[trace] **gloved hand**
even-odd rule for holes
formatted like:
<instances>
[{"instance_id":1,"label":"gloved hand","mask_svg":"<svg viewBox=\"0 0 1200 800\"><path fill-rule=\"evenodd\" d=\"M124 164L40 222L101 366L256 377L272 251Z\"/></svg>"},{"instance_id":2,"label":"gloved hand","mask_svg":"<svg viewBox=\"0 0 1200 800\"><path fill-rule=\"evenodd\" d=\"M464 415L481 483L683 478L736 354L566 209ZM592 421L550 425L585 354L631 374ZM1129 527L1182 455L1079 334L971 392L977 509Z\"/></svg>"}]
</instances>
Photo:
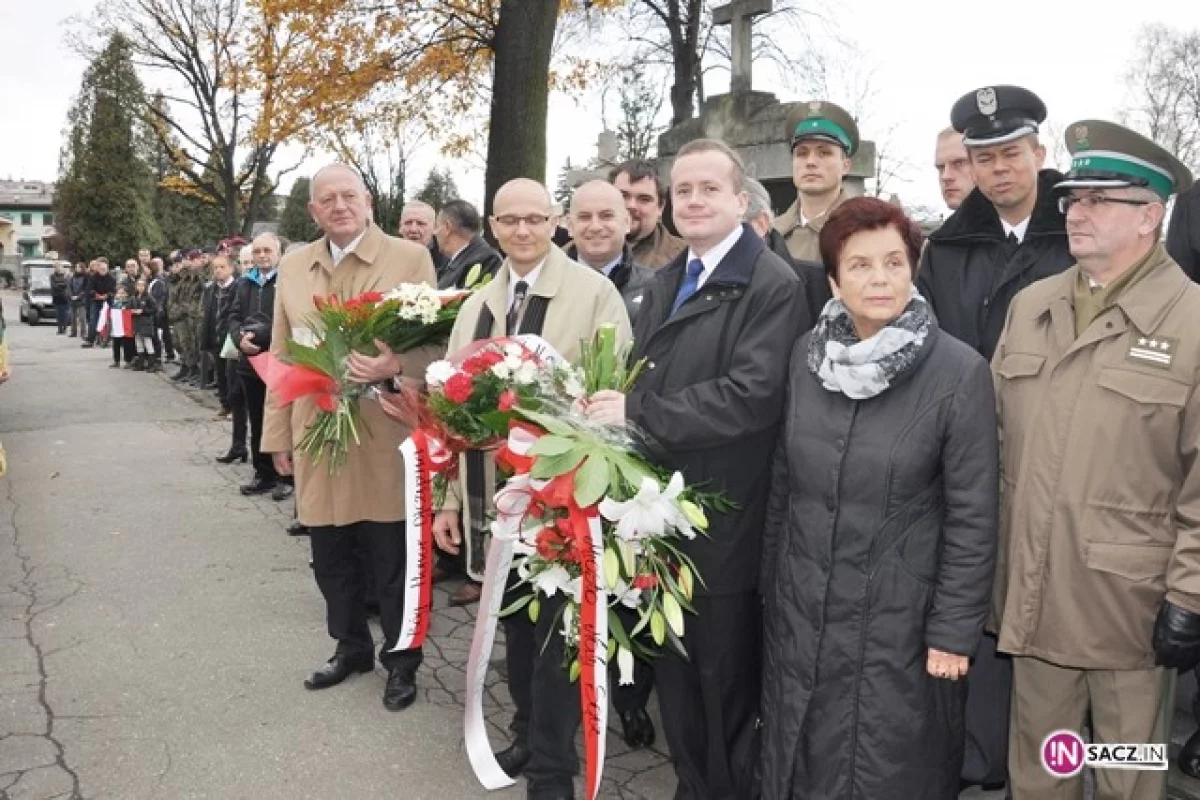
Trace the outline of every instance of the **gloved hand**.
<instances>
[{"instance_id":1,"label":"gloved hand","mask_svg":"<svg viewBox=\"0 0 1200 800\"><path fill-rule=\"evenodd\" d=\"M1152 644L1157 665L1182 671L1190 670L1200 662L1200 615L1183 609L1165 600L1156 618L1152 640Z\"/></svg>"}]
</instances>

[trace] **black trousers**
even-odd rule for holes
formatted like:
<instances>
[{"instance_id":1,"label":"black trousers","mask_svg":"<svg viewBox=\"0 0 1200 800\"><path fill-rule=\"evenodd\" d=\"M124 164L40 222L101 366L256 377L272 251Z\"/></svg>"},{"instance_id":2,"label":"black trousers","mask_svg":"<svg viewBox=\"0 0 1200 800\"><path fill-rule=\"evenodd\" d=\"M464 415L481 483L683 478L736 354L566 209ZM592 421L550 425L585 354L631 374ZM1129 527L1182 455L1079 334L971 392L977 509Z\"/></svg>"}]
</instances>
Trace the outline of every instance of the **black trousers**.
<instances>
[{"instance_id":1,"label":"black trousers","mask_svg":"<svg viewBox=\"0 0 1200 800\"><path fill-rule=\"evenodd\" d=\"M1012 689L1012 657L996 652L997 641L994 636L983 634L970 668L964 719L966 732L962 778L971 783L998 783L1007 781L1007 766L1010 701Z\"/></svg>"},{"instance_id":2,"label":"black trousers","mask_svg":"<svg viewBox=\"0 0 1200 800\"><path fill-rule=\"evenodd\" d=\"M229 395L230 391L228 361L218 356L214 356L214 369L217 386L217 390L218 396L222 409L230 409Z\"/></svg>"},{"instance_id":3,"label":"black trousers","mask_svg":"<svg viewBox=\"0 0 1200 800\"><path fill-rule=\"evenodd\" d=\"M228 391L228 407L231 411L232 429L231 450L245 452L247 448L248 420L246 399L243 387L243 379L238 370L238 361L233 359L224 361Z\"/></svg>"},{"instance_id":4,"label":"black trousers","mask_svg":"<svg viewBox=\"0 0 1200 800\"><path fill-rule=\"evenodd\" d=\"M265 385L257 374L251 374L242 369L240 374L250 431L251 454L256 475L269 480L278 480L279 476L275 469L271 455L262 453L261 447L266 389Z\"/></svg>"},{"instance_id":5,"label":"black trousers","mask_svg":"<svg viewBox=\"0 0 1200 800\"><path fill-rule=\"evenodd\" d=\"M129 337L115 337L111 339L114 364L120 365L122 353L127 364L132 362L136 356L136 344L134 336Z\"/></svg>"},{"instance_id":6,"label":"black trousers","mask_svg":"<svg viewBox=\"0 0 1200 800\"><path fill-rule=\"evenodd\" d=\"M761 735L758 729L762 658L762 604L756 592L730 595L696 597L693 602L697 614L686 614L683 642L691 660L686 660L670 651L654 664L665 735L678 779L675 800L752 800L760 795L756 776Z\"/></svg>"},{"instance_id":7,"label":"black trousers","mask_svg":"<svg viewBox=\"0 0 1200 800\"><path fill-rule=\"evenodd\" d=\"M364 522L343 526L322 526L310 528L314 575L326 602L328 633L337 643L337 652L357 656L373 654L374 642L368 625L364 597L365 591L359 547L368 551L374 569L376 588L380 603L380 618L384 639L378 658L386 669L398 668L416 670L422 662L422 650L414 649L392 652L400 633L405 581L405 522Z\"/></svg>"}]
</instances>

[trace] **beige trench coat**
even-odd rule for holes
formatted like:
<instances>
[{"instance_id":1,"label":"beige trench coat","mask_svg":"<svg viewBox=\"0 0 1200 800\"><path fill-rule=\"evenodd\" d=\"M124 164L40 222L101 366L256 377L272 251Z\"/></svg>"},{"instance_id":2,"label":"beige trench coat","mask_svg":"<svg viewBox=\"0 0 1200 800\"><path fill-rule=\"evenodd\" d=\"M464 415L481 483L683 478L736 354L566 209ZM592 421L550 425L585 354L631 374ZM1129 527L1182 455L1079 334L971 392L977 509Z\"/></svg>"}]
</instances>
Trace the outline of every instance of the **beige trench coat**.
<instances>
[{"instance_id":1,"label":"beige trench coat","mask_svg":"<svg viewBox=\"0 0 1200 800\"><path fill-rule=\"evenodd\" d=\"M848 197L843 188L838 198L826 213L820 217L805 224L801 224L799 198L782 214L775 220L774 227L786 241L790 255L796 259L822 263L819 248L819 235L825 223L834 210L846 201Z\"/></svg>"},{"instance_id":2,"label":"beige trench coat","mask_svg":"<svg viewBox=\"0 0 1200 800\"><path fill-rule=\"evenodd\" d=\"M1164 597L1180 607L1200 614L1200 395L1196 391L1200 369L1200 291L1159 246L1145 275L1076 338L1072 297L1079 266L1028 287L1014 299L993 363L1002 441L1001 537L993 609L1002 652L1036 657L1064 667L1107 670L1152 668L1151 638L1154 619Z\"/></svg>"},{"instance_id":3,"label":"beige trench coat","mask_svg":"<svg viewBox=\"0 0 1200 800\"><path fill-rule=\"evenodd\" d=\"M618 327L618 342L621 346L631 340L632 332L624 302L618 290L605 276L568 258L562 250L553 245L529 295L550 298L541 335L563 358L573 362L578 360L581 342L591 339L602 324L612 324ZM448 353L452 355L472 342L482 307L486 304L493 317L492 337L504 337L509 282L511 278L510 263L506 260L491 283L468 300L456 322L448 346ZM467 569L474 578L481 579L485 559L484 538L464 535ZM447 493L444 507L448 510L460 510L466 491L462 478L466 473L465 458L460 461L460 480L454 490ZM494 464L489 457L486 468L485 485L495 485ZM472 521L464 515L463 531L471 531ZM490 509L490 495L484 493Z\"/></svg>"},{"instance_id":4,"label":"beige trench coat","mask_svg":"<svg viewBox=\"0 0 1200 800\"><path fill-rule=\"evenodd\" d=\"M387 291L404 282L437 285L429 250L414 243L387 235L372 223L354 252L349 254L334 268L326 237L285 256L280 263L276 289L271 351L277 356L285 355L287 339L304 330L316 311L313 298L335 295L345 300L367 291ZM386 417L377 401L366 399L360 402L363 422L369 430L360 446L352 444L344 467L331 477L326 463L315 464L297 454L295 461L297 510L300 522L309 526L343 526L362 521L393 522L404 519L402 458L397 448L410 433L410 429ZM318 413L313 398L304 398L282 409L269 394L266 403L262 451L274 453L292 451ZM402 355L404 377L422 385L427 364L440 355L441 349L421 348Z\"/></svg>"}]
</instances>

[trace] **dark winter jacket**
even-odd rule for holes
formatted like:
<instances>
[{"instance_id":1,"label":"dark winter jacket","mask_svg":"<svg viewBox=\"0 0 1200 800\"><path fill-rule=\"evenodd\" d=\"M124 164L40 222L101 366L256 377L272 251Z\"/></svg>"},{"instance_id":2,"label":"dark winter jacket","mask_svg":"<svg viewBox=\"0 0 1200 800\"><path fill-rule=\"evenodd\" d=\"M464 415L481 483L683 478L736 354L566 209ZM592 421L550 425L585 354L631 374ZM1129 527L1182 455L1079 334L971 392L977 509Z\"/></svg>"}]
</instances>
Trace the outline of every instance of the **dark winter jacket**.
<instances>
[{"instance_id":1,"label":"dark winter jacket","mask_svg":"<svg viewBox=\"0 0 1200 800\"><path fill-rule=\"evenodd\" d=\"M52 302L56 305L67 305L70 301L70 296L69 285L70 279L67 273L60 273L56 271L50 275L50 283Z\"/></svg>"},{"instance_id":2,"label":"dark winter jacket","mask_svg":"<svg viewBox=\"0 0 1200 800\"><path fill-rule=\"evenodd\" d=\"M761 537L769 485L770 460L779 430L786 379L784 364L801 330L809 325L805 314L797 314L801 285L792 269L770 251L751 229L744 225L742 236L701 287L671 316L671 308L685 273L686 250L649 280L635 328L633 360L645 357L647 362L625 404L628 420L647 435L650 454L670 470L681 470L688 484L722 494L738 508L727 513L711 512L709 532L683 545L706 581L708 592L715 595L755 591L758 586Z\"/></svg>"},{"instance_id":3,"label":"dark winter jacket","mask_svg":"<svg viewBox=\"0 0 1200 800\"><path fill-rule=\"evenodd\" d=\"M111 272L101 275L97 273L92 274L90 282L89 289L93 301L98 304L102 304L107 301L112 300L115 295L117 286L115 278Z\"/></svg>"},{"instance_id":4,"label":"dark winter jacket","mask_svg":"<svg viewBox=\"0 0 1200 800\"><path fill-rule=\"evenodd\" d=\"M935 311L942 329L969 345L990 361L1004 326L1009 304L1020 290L1039 280L1062 272L1073 264L1065 231L1065 217L1058 209L1052 187L1064 177L1054 170L1044 170L1039 174L1036 205L1023 241L1016 250L1010 250L999 216L991 202L976 188L955 213L930 236L921 261L917 287Z\"/></svg>"},{"instance_id":5,"label":"dark winter jacket","mask_svg":"<svg viewBox=\"0 0 1200 800\"><path fill-rule=\"evenodd\" d=\"M480 278L487 276L494 276L504 260L482 237L477 236L460 252L438 269L438 285L439 289L464 288L471 269L476 265L480 265Z\"/></svg>"},{"instance_id":6,"label":"dark winter jacket","mask_svg":"<svg viewBox=\"0 0 1200 800\"><path fill-rule=\"evenodd\" d=\"M152 296L148 292L143 295L134 295L129 302L129 306L134 312L133 316L135 333L139 336L154 337L158 308Z\"/></svg>"},{"instance_id":7,"label":"dark winter jacket","mask_svg":"<svg viewBox=\"0 0 1200 800\"><path fill-rule=\"evenodd\" d=\"M764 628L762 794L763 798L861 798L873 800L953 800L958 797L963 754L965 683L932 678L925 672L928 647L966 656L974 652L985 620L996 557L998 486L998 453L995 404L988 364L967 346L935 328L925 341L921 361L879 396L858 402L825 388L806 363L811 334L802 338L792 353L784 427L776 455L763 557Z\"/></svg>"},{"instance_id":8,"label":"dark winter jacket","mask_svg":"<svg viewBox=\"0 0 1200 800\"><path fill-rule=\"evenodd\" d=\"M169 286L168 273L163 271L151 281L148 287L148 292L155 302L156 306L156 315L159 326L163 327L167 322L169 314Z\"/></svg>"},{"instance_id":9,"label":"dark winter jacket","mask_svg":"<svg viewBox=\"0 0 1200 800\"><path fill-rule=\"evenodd\" d=\"M202 314L201 349L214 353L219 352L224 343L227 327L231 300L235 281L231 281L226 287L220 287L214 279L205 286L202 297Z\"/></svg>"},{"instance_id":10,"label":"dark winter jacket","mask_svg":"<svg viewBox=\"0 0 1200 800\"><path fill-rule=\"evenodd\" d=\"M1166 243L1167 251L1193 282L1200 282L1200 183L1187 191L1177 196L1167 232Z\"/></svg>"},{"instance_id":11,"label":"dark winter jacket","mask_svg":"<svg viewBox=\"0 0 1200 800\"><path fill-rule=\"evenodd\" d=\"M768 248L792 266L803 285L803 298L811 324L815 324L825 306L832 297L832 291L822 263L797 259L789 253L787 242L779 231L772 228L764 238Z\"/></svg>"},{"instance_id":12,"label":"dark winter jacket","mask_svg":"<svg viewBox=\"0 0 1200 800\"><path fill-rule=\"evenodd\" d=\"M86 299L86 293L88 285L88 280L86 275L76 274L71 276L68 285L68 292L72 303L83 303Z\"/></svg>"},{"instance_id":13,"label":"dark winter jacket","mask_svg":"<svg viewBox=\"0 0 1200 800\"><path fill-rule=\"evenodd\" d=\"M624 247L621 260L607 275L622 295L631 324L635 324L643 302L646 285L656 276L656 271L635 263L631 248L627 243ZM569 258L579 261L577 248L573 243L566 251Z\"/></svg>"},{"instance_id":14,"label":"dark winter jacket","mask_svg":"<svg viewBox=\"0 0 1200 800\"><path fill-rule=\"evenodd\" d=\"M277 274L268 278L262 286L249 275L237 279L232 286L230 306L226 324L237 345L240 341L242 333L253 333L253 343L264 352L271 346L271 332L273 320ZM239 359L238 370L241 375L257 376L246 355L242 353Z\"/></svg>"}]
</instances>

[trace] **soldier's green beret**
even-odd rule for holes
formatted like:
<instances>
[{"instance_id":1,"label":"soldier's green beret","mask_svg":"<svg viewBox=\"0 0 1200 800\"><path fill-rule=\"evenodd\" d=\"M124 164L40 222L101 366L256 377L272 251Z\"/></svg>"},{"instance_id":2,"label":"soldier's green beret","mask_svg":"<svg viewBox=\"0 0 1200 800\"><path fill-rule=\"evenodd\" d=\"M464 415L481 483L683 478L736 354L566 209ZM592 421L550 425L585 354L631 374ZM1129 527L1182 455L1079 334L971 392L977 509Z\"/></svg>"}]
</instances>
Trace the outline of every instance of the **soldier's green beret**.
<instances>
[{"instance_id":1,"label":"soldier's green beret","mask_svg":"<svg viewBox=\"0 0 1200 800\"><path fill-rule=\"evenodd\" d=\"M1056 185L1055 189L1086 188L1121 188L1135 186L1149 188L1165 200L1175 193L1184 191L1194 183L1191 171L1169 151L1138 133L1115 123L1099 120L1085 120L1069 125L1065 135L1066 144L1072 156L1071 168L1064 180Z\"/></svg>"},{"instance_id":2,"label":"soldier's green beret","mask_svg":"<svg viewBox=\"0 0 1200 800\"><path fill-rule=\"evenodd\" d=\"M797 104L796 109L788 115L787 132L793 148L798 142L808 139L817 139L831 142L842 147L850 158L857 152L860 141L858 128L852 116L842 108L832 102L815 100Z\"/></svg>"}]
</instances>

